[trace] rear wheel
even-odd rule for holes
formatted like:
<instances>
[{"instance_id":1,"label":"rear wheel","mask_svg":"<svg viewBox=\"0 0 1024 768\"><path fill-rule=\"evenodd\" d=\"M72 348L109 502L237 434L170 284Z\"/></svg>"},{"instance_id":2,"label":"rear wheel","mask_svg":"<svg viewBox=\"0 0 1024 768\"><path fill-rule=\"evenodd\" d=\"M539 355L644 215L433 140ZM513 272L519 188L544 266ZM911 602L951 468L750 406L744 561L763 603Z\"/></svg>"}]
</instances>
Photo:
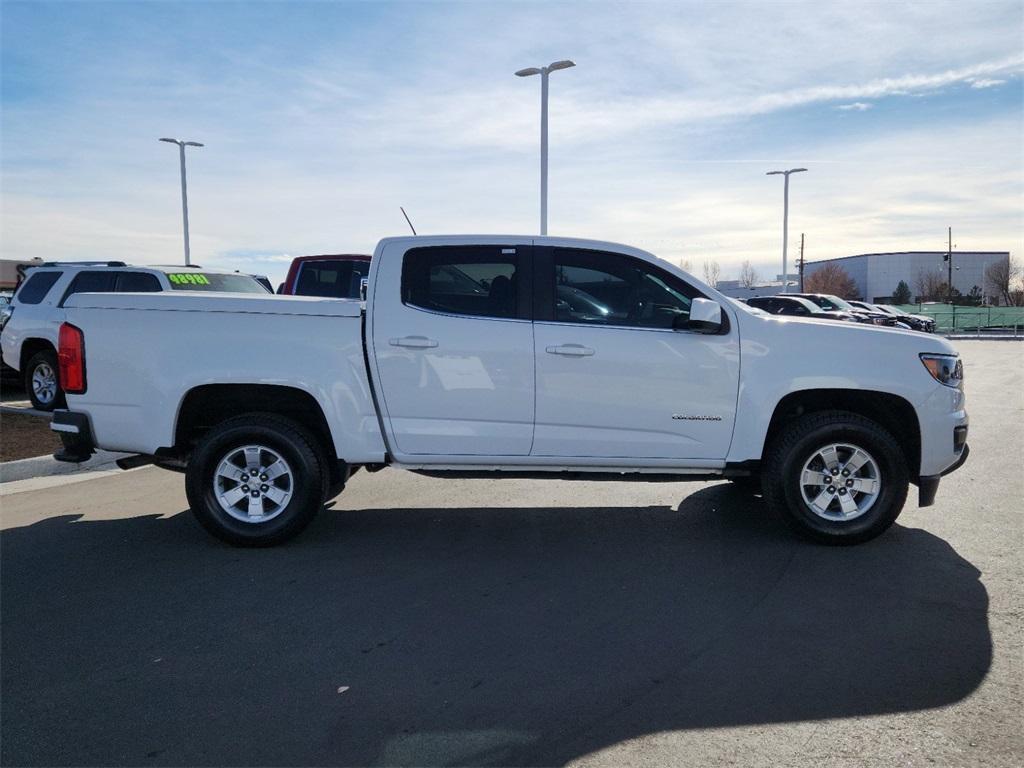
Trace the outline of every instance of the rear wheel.
<instances>
[{"instance_id":1,"label":"rear wheel","mask_svg":"<svg viewBox=\"0 0 1024 768\"><path fill-rule=\"evenodd\" d=\"M24 370L24 386L34 408L45 411L51 411L64 404L64 395L59 386L57 371L58 371L57 354L51 350L44 350L37 353L30 358Z\"/></svg>"},{"instance_id":2,"label":"rear wheel","mask_svg":"<svg viewBox=\"0 0 1024 768\"><path fill-rule=\"evenodd\" d=\"M303 427L288 419L269 414L252 414L231 419L215 427L203 436L189 462L186 472L186 490L190 505L199 522L213 535L232 544L242 546L268 546L284 542L303 530L321 508L325 484L324 460L314 438Z\"/></svg>"},{"instance_id":3,"label":"rear wheel","mask_svg":"<svg viewBox=\"0 0 1024 768\"><path fill-rule=\"evenodd\" d=\"M768 507L802 535L826 544L854 544L876 537L889 528L902 510L908 491L909 475L904 455L893 436L877 423L853 413L829 411L804 415L787 425L771 445L765 462L764 483L765 500Z\"/></svg>"}]
</instances>

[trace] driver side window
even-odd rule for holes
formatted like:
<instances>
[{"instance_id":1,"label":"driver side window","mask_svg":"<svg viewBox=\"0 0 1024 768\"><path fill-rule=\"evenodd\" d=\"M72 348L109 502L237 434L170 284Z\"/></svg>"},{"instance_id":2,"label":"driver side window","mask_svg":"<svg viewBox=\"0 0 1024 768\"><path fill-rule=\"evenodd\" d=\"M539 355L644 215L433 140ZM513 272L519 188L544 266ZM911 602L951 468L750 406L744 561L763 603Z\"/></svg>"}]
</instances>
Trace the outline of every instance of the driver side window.
<instances>
[{"instance_id":1,"label":"driver side window","mask_svg":"<svg viewBox=\"0 0 1024 768\"><path fill-rule=\"evenodd\" d=\"M669 329L688 319L691 300L699 294L685 283L647 263L621 254L573 249L555 249L553 255L554 279L554 320L561 322L644 328Z\"/></svg>"}]
</instances>

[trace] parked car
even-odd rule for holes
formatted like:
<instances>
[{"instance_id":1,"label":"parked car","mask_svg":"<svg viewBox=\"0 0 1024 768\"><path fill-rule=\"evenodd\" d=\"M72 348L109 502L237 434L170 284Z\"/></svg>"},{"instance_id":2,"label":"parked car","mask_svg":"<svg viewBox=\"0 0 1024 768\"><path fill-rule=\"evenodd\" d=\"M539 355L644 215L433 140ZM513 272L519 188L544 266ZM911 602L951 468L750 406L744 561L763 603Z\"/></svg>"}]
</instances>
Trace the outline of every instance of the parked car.
<instances>
[{"instance_id":1,"label":"parked car","mask_svg":"<svg viewBox=\"0 0 1024 768\"><path fill-rule=\"evenodd\" d=\"M71 296L60 332L60 374L70 409L55 412L52 425L65 445L55 458L80 462L98 448L136 453L122 467L151 463L185 472L186 493L195 516L212 534L236 545L269 545L294 537L360 466L372 471L388 466L440 477L476 475L629 480L759 477L767 506L809 537L835 545L862 542L887 530L902 509L911 482L919 486L919 506L933 503L940 477L962 465L968 453L961 363L954 348L942 337L893 333L864 324L797 322L743 308L674 266L638 249L604 242L527 236L385 238L373 253L366 301L160 293ZM562 305L563 285L584 293L593 301L582 312ZM450 278L449 267L469 276L478 288L467 290Z\"/></svg>"},{"instance_id":2,"label":"parked car","mask_svg":"<svg viewBox=\"0 0 1024 768\"><path fill-rule=\"evenodd\" d=\"M225 271L178 266L130 266L121 261L104 262L46 262L30 267L8 306L0 308L0 344L3 362L19 374L33 406L39 410L50 411L64 403L57 376L58 330L65 316L65 303L73 294L99 292L221 291L264 295L270 292L252 276Z\"/></svg>"},{"instance_id":3,"label":"parked car","mask_svg":"<svg viewBox=\"0 0 1024 768\"><path fill-rule=\"evenodd\" d=\"M368 274L371 256L359 254L345 254L343 255L318 255L297 257L292 261L285 281L279 288L278 293L286 295L299 295L359 299L361 284Z\"/></svg>"},{"instance_id":4,"label":"parked car","mask_svg":"<svg viewBox=\"0 0 1024 768\"><path fill-rule=\"evenodd\" d=\"M858 322L874 324L880 326L895 327L896 319L885 313L870 311L854 306L849 302L835 295L827 294L797 293L799 294L788 294L809 300L826 310L846 312L854 317Z\"/></svg>"},{"instance_id":5,"label":"parked car","mask_svg":"<svg viewBox=\"0 0 1024 768\"><path fill-rule=\"evenodd\" d=\"M855 306L870 311L884 313L896 318L897 322L907 328L924 332L935 332L936 324L935 319L926 315L910 314L901 312L895 308L883 305L851 300L850 303Z\"/></svg>"},{"instance_id":6,"label":"parked car","mask_svg":"<svg viewBox=\"0 0 1024 768\"><path fill-rule=\"evenodd\" d=\"M857 322L856 317L852 314L834 310L827 310L804 298L788 295L777 295L779 296L755 297L746 299L747 305L763 310L769 314L776 315L801 317L806 319L851 322Z\"/></svg>"}]
</instances>

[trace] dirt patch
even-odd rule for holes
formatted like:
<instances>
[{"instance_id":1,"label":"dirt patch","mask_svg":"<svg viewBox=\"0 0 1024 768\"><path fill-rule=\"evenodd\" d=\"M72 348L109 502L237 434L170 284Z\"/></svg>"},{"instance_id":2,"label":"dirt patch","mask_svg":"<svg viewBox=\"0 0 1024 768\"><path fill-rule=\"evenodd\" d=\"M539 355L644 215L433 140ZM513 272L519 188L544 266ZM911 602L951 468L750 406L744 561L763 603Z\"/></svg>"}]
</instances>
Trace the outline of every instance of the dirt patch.
<instances>
[{"instance_id":1,"label":"dirt patch","mask_svg":"<svg viewBox=\"0 0 1024 768\"><path fill-rule=\"evenodd\" d=\"M4 462L50 454L58 450L61 445L59 437L50 430L48 419L27 415L3 413L0 417L0 462Z\"/></svg>"}]
</instances>

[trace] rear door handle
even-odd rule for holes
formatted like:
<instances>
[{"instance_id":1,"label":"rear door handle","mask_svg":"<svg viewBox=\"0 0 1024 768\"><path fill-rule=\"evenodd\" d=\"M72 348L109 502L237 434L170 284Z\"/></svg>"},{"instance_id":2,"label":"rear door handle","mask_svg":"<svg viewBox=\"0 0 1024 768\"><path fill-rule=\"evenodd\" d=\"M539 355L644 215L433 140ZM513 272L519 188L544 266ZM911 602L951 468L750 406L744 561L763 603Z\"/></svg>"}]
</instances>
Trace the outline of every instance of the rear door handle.
<instances>
[{"instance_id":1,"label":"rear door handle","mask_svg":"<svg viewBox=\"0 0 1024 768\"><path fill-rule=\"evenodd\" d=\"M438 347L438 342L423 336L407 336L399 338L391 338L388 343L393 346L421 349Z\"/></svg>"},{"instance_id":2,"label":"rear door handle","mask_svg":"<svg viewBox=\"0 0 1024 768\"><path fill-rule=\"evenodd\" d=\"M546 347L546 352L550 354L575 357L580 357L591 356L595 354L594 349L577 344L567 344L563 345Z\"/></svg>"}]
</instances>

